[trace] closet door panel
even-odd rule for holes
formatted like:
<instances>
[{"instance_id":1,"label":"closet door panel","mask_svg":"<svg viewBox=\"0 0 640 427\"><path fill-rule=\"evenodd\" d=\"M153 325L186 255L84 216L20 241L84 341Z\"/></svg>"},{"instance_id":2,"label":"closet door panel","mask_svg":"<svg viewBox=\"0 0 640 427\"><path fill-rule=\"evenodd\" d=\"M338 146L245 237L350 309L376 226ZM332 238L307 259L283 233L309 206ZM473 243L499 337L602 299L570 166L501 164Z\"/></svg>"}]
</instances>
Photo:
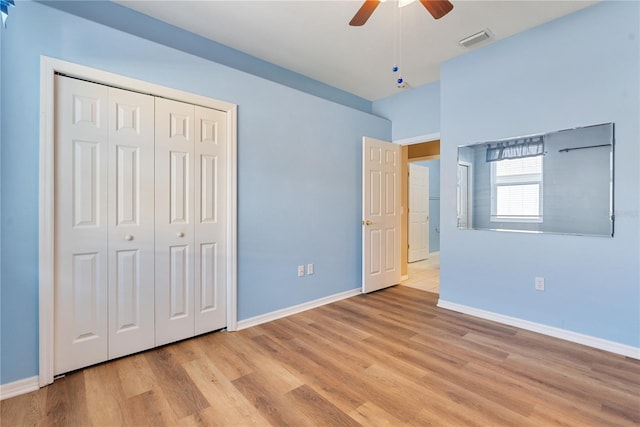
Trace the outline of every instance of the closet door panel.
<instances>
[{"instance_id":1,"label":"closet door panel","mask_svg":"<svg viewBox=\"0 0 640 427\"><path fill-rule=\"evenodd\" d=\"M108 344L107 309L107 156L108 90L104 86L60 76L55 76L55 195L54 228L55 244L54 313L54 374L63 373L106 360Z\"/></svg>"},{"instance_id":2,"label":"closet door panel","mask_svg":"<svg viewBox=\"0 0 640 427\"><path fill-rule=\"evenodd\" d=\"M156 153L155 193L156 219L155 233L156 245L156 346L193 336L194 332L194 196L194 105L187 104L156 97L155 123Z\"/></svg>"},{"instance_id":3,"label":"closet door panel","mask_svg":"<svg viewBox=\"0 0 640 427\"><path fill-rule=\"evenodd\" d=\"M227 162L226 151L227 133L226 114L221 111L195 106L195 210L196 214L194 239L198 255L195 260L195 333L199 334L226 327L226 190Z\"/></svg>"},{"instance_id":4,"label":"closet door panel","mask_svg":"<svg viewBox=\"0 0 640 427\"><path fill-rule=\"evenodd\" d=\"M151 348L155 345L154 308L154 121L154 97L114 88L109 88L109 330L109 358L114 358Z\"/></svg>"}]
</instances>

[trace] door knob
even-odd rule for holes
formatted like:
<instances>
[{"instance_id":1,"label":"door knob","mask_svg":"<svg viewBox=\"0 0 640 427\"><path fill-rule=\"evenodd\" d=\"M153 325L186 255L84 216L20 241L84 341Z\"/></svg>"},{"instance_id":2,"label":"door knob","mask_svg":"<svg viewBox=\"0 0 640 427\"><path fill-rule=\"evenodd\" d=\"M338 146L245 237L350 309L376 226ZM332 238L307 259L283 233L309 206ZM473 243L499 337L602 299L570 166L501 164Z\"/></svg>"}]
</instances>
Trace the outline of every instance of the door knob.
<instances>
[{"instance_id":1,"label":"door knob","mask_svg":"<svg viewBox=\"0 0 640 427\"><path fill-rule=\"evenodd\" d=\"M125 235L124 238L124 240L129 241L133 240L133 236L131 235Z\"/></svg>"},{"instance_id":2,"label":"door knob","mask_svg":"<svg viewBox=\"0 0 640 427\"><path fill-rule=\"evenodd\" d=\"M372 225L373 223L372 221L368 220L363 220L362 223L364 225Z\"/></svg>"},{"instance_id":3,"label":"door knob","mask_svg":"<svg viewBox=\"0 0 640 427\"><path fill-rule=\"evenodd\" d=\"M184 232L178 232L177 235L177 237L181 238L184 237Z\"/></svg>"}]
</instances>

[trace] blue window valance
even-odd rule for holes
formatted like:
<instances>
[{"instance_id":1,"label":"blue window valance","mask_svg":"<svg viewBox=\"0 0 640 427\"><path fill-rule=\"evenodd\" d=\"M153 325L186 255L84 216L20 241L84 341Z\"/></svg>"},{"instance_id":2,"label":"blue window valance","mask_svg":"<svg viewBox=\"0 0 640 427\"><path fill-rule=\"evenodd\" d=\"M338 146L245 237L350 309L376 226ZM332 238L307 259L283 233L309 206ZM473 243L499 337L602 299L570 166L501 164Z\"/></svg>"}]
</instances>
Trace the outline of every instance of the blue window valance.
<instances>
[{"instance_id":1,"label":"blue window valance","mask_svg":"<svg viewBox=\"0 0 640 427\"><path fill-rule=\"evenodd\" d=\"M533 137L527 137L487 144L486 158L486 162L490 162L508 159L514 159L539 156L544 154L544 136L535 136Z\"/></svg>"}]
</instances>

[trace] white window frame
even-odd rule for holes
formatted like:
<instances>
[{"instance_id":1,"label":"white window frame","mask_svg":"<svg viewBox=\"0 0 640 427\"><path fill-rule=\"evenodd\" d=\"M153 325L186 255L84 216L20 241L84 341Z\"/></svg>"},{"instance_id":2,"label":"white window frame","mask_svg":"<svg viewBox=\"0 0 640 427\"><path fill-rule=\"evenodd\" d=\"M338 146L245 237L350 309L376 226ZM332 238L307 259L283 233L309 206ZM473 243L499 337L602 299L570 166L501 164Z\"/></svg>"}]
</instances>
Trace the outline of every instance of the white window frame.
<instances>
[{"instance_id":1,"label":"white window frame","mask_svg":"<svg viewBox=\"0 0 640 427\"><path fill-rule=\"evenodd\" d=\"M543 175L544 165L542 155L541 157L541 172L538 174L528 174L514 175L507 177L496 177L498 160L491 162L491 199L490 222L534 223L543 223ZM539 216L524 216L520 217L506 216L501 216L497 215L497 187L501 186L524 185L529 184L539 184Z\"/></svg>"}]
</instances>

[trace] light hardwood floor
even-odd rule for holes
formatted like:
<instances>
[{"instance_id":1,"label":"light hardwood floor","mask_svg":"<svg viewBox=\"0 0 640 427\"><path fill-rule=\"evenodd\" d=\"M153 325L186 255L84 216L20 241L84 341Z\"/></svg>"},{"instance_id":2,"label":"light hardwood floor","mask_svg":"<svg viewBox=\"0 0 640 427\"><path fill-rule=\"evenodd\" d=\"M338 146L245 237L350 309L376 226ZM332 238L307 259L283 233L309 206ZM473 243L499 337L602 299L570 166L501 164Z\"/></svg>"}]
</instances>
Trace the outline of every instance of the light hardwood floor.
<instances>
[{"instance_id":1,"label":"light hardwood floor","mask_svg":"<svg viewBox=\"0 0 640 427\"><path fill-rule=\"evenodd\" d=\"M38 391L1 402L1 426L44 425L81 426L158 425L249 426L403 426L628 426L640 424L640 361L437 308L437 295L401 285L371 294L358 296L239 332L217 332L75 372Z\"/></svg>"}]
</instances>

